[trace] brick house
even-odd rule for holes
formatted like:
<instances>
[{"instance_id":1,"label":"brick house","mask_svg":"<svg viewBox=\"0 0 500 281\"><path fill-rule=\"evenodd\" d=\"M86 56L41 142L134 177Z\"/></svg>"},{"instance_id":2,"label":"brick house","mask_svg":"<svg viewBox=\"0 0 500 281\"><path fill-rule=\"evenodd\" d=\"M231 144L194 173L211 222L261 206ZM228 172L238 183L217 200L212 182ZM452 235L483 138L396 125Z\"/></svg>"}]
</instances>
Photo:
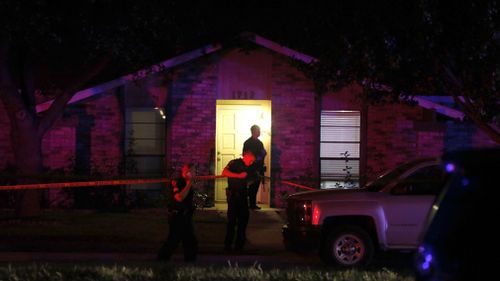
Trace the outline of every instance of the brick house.
<instances>
[{"instance_id":1,"label":"brick house","mask_svg":"<svg viewBox=\"0 0 500 281\"><path fill-rule=\"evenodd\" d=\"M310 63L315 59L254 34L246 34L245 38L255 46L244 52L235 48L225 48L220 45L209 45L170 59L152 67L76 93L65 111L64 115L46 135L43 140L44 165L51 169L69 169L78 173L118 174L122 163L134 163L133 168L126 173L140 177L165 176L166 171L177 169L185 162L196 163L199 175L218 175L229 160L240 156L243 141L250 136L250 126L257 123L261 128L261 138L268 152L266 175L271 177L259 193L258 199L263 205L280 206L284 195L296 190L281 181L283 180L314 187L333 188L345 182L347 163L354 182L371 180L381 172L414 158L439 155L444 151L462 148L492 146L496 144L471 124L460 120L464 115L447 105L445 98L417 98L419 106L392 105L374 106L363 105L355 96L362 90L354 84L339 91L319 95L314 92L313 83L292 65L291 59ZM0 150L3 156L0 160L0 170L4 170L13 158L9 142L9 121L0 103ZM199 182L197 187L203 189L216 201L225 201L225 179ZM128 186L128 190L145 191L154 197L163 185ZM40 103L36 109L41 113L47 108L48 103ZM57 191L49 191L49 198L57 201Z\"/></svg>"}]
</instances>

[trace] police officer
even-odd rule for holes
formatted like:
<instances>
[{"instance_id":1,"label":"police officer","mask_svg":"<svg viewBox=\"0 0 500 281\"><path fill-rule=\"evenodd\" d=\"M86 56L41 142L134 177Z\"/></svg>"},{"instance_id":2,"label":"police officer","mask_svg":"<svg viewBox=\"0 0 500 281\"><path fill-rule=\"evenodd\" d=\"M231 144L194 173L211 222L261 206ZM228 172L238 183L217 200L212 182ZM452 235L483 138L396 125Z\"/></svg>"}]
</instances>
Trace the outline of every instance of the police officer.
<instances>
[{"instance_id":1,"label":"police officer","mask_svg":"<svg viewBox=\"0 0 500 281\"><path fill-rule=\"evenodd\" d=\"M264 147L262 142L258 139L260 135L260 128L257 124L250 127L251 132L251 136L244 143L243 147L243 151L251 151L254 155L256 159L250 167L249 172L249 178L251 178L251 182L249 183L248 194L249 199L250 209L257 210L262 209L255 203L257 202L256 198L261 181L263 182L263 176L265 171L264 160L267 153Z\"/></svg>"},{"instance_id":2,"label":"police officer","mask_svg":"<svg viewBox=\"0 0 500 281\"><path fill-rule=\"evenodd\" d=\"M228 177L228 187L226 191L228 205L227 216L227 227L225 240L224 242L226 251L233 251L232 245L234 240L234 251L239 251L243 249L246 239L246 229L249 218L249 210L247 189L248 179L248 173L247 172L249 168L255 160L254 154L250 151L245 151L242 158L235 159L229 162L227 166L223 169L222 175ZM235 230L236 232L236 241L235 238Z\"/></svg>"},{"instance_id":3,"label":"police officer","mask_svg":"<svg viewBox=\"0 0 500 281\"><path fill-rule=\"evenodd\" d=\"M192 262L196 260L198 249L198 243L194 233L193 220L194 207L193 206L193 193L192 186L193 182L192 178L194 173L191 164L185 164L182 169L182 175L171 182L172 189L171 202L168 209L169 228L169 232L167 240L161 247L158 254L158 260L168 261L180 242L182 241L184 252L184 260L188 262Z\"/></svg>"}]
</instances>

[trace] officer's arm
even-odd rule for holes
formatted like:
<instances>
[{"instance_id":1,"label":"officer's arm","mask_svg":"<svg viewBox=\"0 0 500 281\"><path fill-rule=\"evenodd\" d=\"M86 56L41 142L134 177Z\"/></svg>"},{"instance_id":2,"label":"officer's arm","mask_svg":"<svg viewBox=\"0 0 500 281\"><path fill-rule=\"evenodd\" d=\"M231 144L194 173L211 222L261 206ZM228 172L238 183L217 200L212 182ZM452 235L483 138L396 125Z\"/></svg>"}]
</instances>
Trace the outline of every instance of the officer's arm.
<instances>
[{"instance_id":1,"label":"officer's arm","mask_svg":"<svg viewBox=\"0 0 500 281\"><path fill-rule=\"evenodd\" d=\"M180 189L176 186L174 186L174 193L175 193L174 197L176 201L181 202L186 198L188 194L191 189L192 185L192 183L191 179L187 179L186 182L186 186L179 192L175 192L179 190Z\"/></svg>"},{"instance_id":2,"label":"officer's arm","mask_svg":"<svg viewBox=\"0 0 500 281\"><path fill-rule=\"evenodd\" d=\"M256 155L257 161L263 161L266 155L267 155L267 151L266 151L263 146L259 154L260 155Z\"/></svg>"},{"instance_id":3,"label":"officer's arm","mask_svg":"<svg viewBox=\"0 0 500 281\"><path fill-rule=\"evenodd\" d=\"M228 168L229 167L225 167L222 173L222 176L225 176L231 178L238 178L242 179L246 177L247 175L247 173L246 172L238 173L231 172Z\"/></svg>"}]
</instances>

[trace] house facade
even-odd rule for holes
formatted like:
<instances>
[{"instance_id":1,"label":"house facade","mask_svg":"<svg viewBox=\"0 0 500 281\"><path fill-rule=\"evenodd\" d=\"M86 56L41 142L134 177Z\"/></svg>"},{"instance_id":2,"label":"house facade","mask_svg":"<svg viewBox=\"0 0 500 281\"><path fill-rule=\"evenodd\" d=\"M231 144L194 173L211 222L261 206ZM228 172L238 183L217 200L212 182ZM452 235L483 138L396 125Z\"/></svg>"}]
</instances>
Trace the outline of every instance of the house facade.
<instances>
[{"instance_id":1,"label":"house facade","mask_svg":"<svg viewBox=\"0 0 500 281\"><path fill-rule=\"evenodd\" d=\"M372 179L382 172L417 157L438 156L446 151L464 148L491 146L496 144L470 123L462 121L453 114L453 109L438 112L443 106L431 101L424 106L390 105L368 105L356 98L362 89L354 84L338 91L320 94L315 93L313 82L293 66L290 60L300 60L307 63L315 59L253 34L247 38L256 46L249 50L210 45L168 60L148 70L120 78L77 93L65 111L64 115L43 138L44 167L65 170L71 173L115 176L122 173L132 177L165 177L188 161L196 165L198 175L218 175L230 160L240 157L243 143L250 135L250 128L254 123L261 127L261 138L268 153L265 164L267 180L260 190L257 200L262 204L280 208L286 195L301 189L291 183L316 188L333 188L352 187ZM6 169L13 158L10 146L9 121L0 103L0 152L5 156L0 159L0 171ZM199 181L196 186L217 202L225 202L226 179L220 178ZM146 192L154 197L164 188L164 184L147 184L122 187L135 192ZM46 195L55 206L60 198L59 191L53 190ZM42 115L48 104L40 104L38 109Z\"/></svg>"}]
</instances>

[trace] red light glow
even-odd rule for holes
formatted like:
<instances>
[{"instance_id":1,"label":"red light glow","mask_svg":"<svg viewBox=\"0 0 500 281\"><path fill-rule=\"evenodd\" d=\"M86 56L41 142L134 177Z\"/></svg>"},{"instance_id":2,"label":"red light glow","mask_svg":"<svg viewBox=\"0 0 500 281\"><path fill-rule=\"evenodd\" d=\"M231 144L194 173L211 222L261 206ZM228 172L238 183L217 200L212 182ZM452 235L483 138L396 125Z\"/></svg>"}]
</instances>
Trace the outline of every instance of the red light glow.
<instances>
[{"instance_id":1,"label":"red light glow","mask_svg":"<svg viewBox=\"0 0 500 281\"><path fill-rule=\"evenodd\" d=\"M314 206L313 209L312 221L312 225L319 225L320 212L320 208L319 210L318 206Z\"/></svg>"}]
</instances>

